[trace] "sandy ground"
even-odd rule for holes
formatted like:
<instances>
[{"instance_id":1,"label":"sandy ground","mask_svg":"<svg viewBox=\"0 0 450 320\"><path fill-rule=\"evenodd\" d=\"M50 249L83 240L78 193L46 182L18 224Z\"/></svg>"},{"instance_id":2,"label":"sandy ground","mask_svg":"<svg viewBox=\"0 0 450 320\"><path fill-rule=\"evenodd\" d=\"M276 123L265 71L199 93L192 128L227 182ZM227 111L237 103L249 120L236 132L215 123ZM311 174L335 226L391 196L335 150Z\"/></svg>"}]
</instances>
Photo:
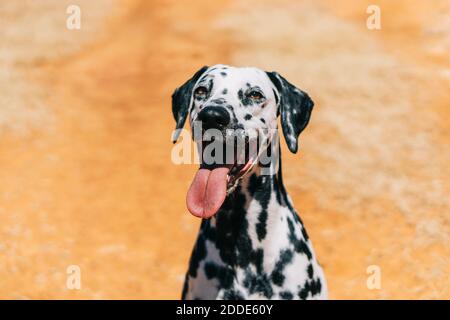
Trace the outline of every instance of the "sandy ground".
<instances>
[{"instance_id":1,"label":"sandy ground","mask_svg":"<svg viewBox=\"0 0 450 320\"><path fill-rule=\"evenodd\" d=\"M328 279L331 299L402 298L450 298L450 182L449 122L450 118L450 6L448 1L378 1L382 11L382 30L369 32L365 24L368 1L293 1L233 1L226 5L204 0L183 7L182 1L111 1L77 1L82 10L82 30L70 31L65 28L66 8L71 1L1 2L0 101L0 298L35 298L179 298L184 273L199 221L188 214L183 200L196 167L173 165L170 161L170 135L174 125L170 110L170 93L200 66L221 63L258 66L267 70L276 70L311 94L317 104L310 125L301 138L301 152L294 156L283 150L285 183L308 229ZM82 290L69 290L66 286L66 267L77 264L81 268ZM366 269L370 264L382 268L382 289L368 290Z\"/></svg>"}]
</instances>

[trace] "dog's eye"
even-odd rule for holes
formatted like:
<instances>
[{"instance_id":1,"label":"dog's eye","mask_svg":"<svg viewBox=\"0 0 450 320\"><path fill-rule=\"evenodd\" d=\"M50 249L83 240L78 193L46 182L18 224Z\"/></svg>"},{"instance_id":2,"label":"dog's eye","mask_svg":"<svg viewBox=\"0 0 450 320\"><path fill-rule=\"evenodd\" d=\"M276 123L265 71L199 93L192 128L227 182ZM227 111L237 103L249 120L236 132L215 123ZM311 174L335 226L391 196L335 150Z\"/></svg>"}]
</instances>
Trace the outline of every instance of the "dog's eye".
<instances>
[{"instance_id":1,"label":"dog's eye","mask_svg":"<svg viewBox=\"0 0 450 320\"><path fill-rule=\"evenodd\" d=\"M205 97L207 94L207 88L203 86L199 86L201 87L197 87L194 92L194 96L201 98Z\"/></svg>"},{"instance_id":2,"label":"dog's eye","mask_svg":"<svg viewBox=\"0 0 450 320\"><path fill-rule=\"evenodd\" d=\"M262 100L264 98L262 94L258 91L252 90L254 91L252 91L248 93L248 97L254 100Z\"/></svg>"}]
</instances>

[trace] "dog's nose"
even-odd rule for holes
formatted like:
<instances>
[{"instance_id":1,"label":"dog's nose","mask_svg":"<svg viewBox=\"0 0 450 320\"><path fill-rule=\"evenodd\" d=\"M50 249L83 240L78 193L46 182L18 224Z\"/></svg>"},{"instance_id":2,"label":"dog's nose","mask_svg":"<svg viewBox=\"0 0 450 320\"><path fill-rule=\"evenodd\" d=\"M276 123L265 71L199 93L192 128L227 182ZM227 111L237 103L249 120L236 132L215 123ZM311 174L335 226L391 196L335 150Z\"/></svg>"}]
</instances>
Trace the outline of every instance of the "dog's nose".
<instances>
[{"instance_id":1,"label":"dog's nose","mask_svg":"<svg viewBox=\"0 0 450 320\"><path fill-rule=\"evenodd\" d=\"M215 128L220 129L226 126L230 123L230 116L228 112L225 108L221 107L213 106L207 106L198 114L198 118L202 123L205 129Z\"/></svg>"}]
</instances>

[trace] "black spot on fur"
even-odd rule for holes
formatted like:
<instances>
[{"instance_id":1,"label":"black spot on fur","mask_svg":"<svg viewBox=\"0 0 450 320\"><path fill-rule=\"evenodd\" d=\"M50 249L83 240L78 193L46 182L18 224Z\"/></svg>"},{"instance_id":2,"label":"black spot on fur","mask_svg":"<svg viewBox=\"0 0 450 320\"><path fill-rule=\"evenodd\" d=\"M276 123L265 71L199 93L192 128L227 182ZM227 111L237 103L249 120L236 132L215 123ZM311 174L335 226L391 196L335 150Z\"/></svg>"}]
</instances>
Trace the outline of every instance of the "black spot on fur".
<instances>
[{"instance_id":1,"label":"black spot on fur","mask_svg":"<svg viewBox=\"0 0 450 320\"><path fill-rule=\"evenodd\" d=\"M274 190L278 204L283 206L284 203L282 191L282 186L280 186L278 177L275 176L274 179Z\"/></svg>"},{"instance_id":2,"label":"black spot on fur","mask_svg":"<svg viewBox=\"0 0 450 320\"><path fill-rule=\"evenodd\" d=\"M273 281L275 285L282 286L283 282L284 284L285 276L280 272L274 271L271 276L271 280Z\"/></svg>"},{"instance_id":3,"label":"black spot on fur","mask_svg":"<svg viewBox=\"0 0 450 320\"><path fill-rule=\"evenodd\" d=\"M309 294L312 296L316 295L320 293L322 288L321 283L319 279L315 279L317 280L307 280L304 285L304 286L299 289L298 295L300 299L304 300L308 298Z\"/></svg>"},{"instance_id":4,"label":"black spot on fur","mask_svg":"<svg viewBox=\"0 0 450 320\"><path fill-rule=\"evenodd\" d=\"M288 264L292 262L293 257L293 253L292 250L286 249L284 249L280 254L279 260L275 263L274 269L271 275L271 278L275 285L282 286L286 277L283 274L285 268Z\"/></svg>"},{"instance_id":5,"label":"black spot on fur","mask_svg":"<svg viewBox=\"0 0 450 320\"><path fill-rule=\"evenodd\" d=\"M307 299L309 292L309 283L307 282L303 288L299 291L298 295L300 299L305 300Z\"/></svg>"},{"instance_id":6,"label":"black spot on fur","mask_svg":"<svg viewBox=\"0 0 450 320\"><path fill-rule=\"evenodd\" d=\"M282 163L283 162L279 161L278 166L278 173L274 178L274 190L276 195L277 201L280 205L286 207L294 214L295 214L295 210L292 206L290 202L287 197L287 193L284 187L282 175ZM278 153L280 160L281 158L281 147L279 144L278 149Z\"/></svg>"},{"instance_id":7,"label":"black spot on fur","mask_svg":"<svg viewBox=\"0 0 450 320\"><path fill-rule=\"evenodd\" d=\"M226 300L243 300L245 299L243 295L240 291L235 289L231 289L224 292L223 298Z\"/></svg>"},{"instance_id":8,"label":"black spot on fur","mask_svg":"<svg viewBox=\"0 0 450 320\"><path fill-rule=\"evenodd\" d=\"M265 124L266 122L264 118L260 118L260 121Z\"/></svg>"},{"instance_id":9,"label":"black spot on fur","mask_svg":"<svg viewBox=\"0 0 450 320\"><path fill-rule=\"evenodd\" d=\"M206 251L205 240L201 233L197 240L197 242L192 253L190 262L189 271L188 271L190 276L195 277L197 276L197 270L201 261L206 257L207 249Z\"/></svg>"},{"instance_id":10,"label":"black spot on fur","mask_svg":"<svg viewBox=\"0 0 450 320\"><path fill-rule=\"evenodd\" d=\"M312 254L304 239L300 239L296 236L295 231L294 225L292 221L292 219L288 219L289 236L288 234L288 236L290 241L293 245L295 249L296 252L305 254L310 261L312 258Z\"/></svg>"},{"instance_id":11,"label":"black spot on fur","mask_svg":"<svg viewBox=\"0 0 450 320\"><path fill-rule=\"evenodd\" d=\"M253 264L255 265L258 273L263 273L263 268L264 252L262 248L258 248L260 249L255 250L252 259Z\"/></svg>"},{"instance_id":12,"label":"black spot on fur","mask_svg":"<svg viewBox=\"0 0 450 320\"><path fill-rule=\"evenodd\" d=\"M287 300L292 300L293 298L293 294L291 292L287 291L283 291L279 293L280 297L281 298Z\"/></svg>"},{"instance_id":13,"label":"black spot on fur","mask_svg":"<svg viewBox=\"0 0 450 320\"><path fill-rule=\"evenodd\" d=\"M228 76L227 75L227 73L225 72L220 72L220 74L224 77Z\"/></svg>"},{"instance_id":14,"label":"black spot on fur","mask_svg":"<svg viewBox=\"0 0 450 320\"><path fill-rule=\"evenodd\" d=\"M183 300L187 298L186 297L188 290L189 287L188 282L188 276L186 273L184 284L183 286L181 299Z\"/></svg>"},{"instance_id":15,"label":"black spot on fur","mask_svg":"<svg viewBox=\"0 0 450 320\"><path fill-rule=\"evenodd\" d=\"M296 214L295 213L294 218L295 223L301 226L301 229L302 235L305 241L307 241L309 238L307 234L306 229L305 229L302 221L298 215Z\"/></svg>"},{"instance_id":16,"label":"black spot on fur","mask_svg":"<svg viewBox=\"0 0 450 320\"><path fill-rule=\"evenodd\" d=\"M312 291L312 295L315 295L320 294L321 290L322 290L322 286L321 282L319 278L318 278L314 281L313 279Z\"/></svg>"},{"instance_id":17,"label":"black spot on fur","mask_svg":"<svg viewBox=\"0 0 450 320\"><path fill-rule=\"evenodd\" d=\"M267 233L267 221L268 217L267 206L266 204L265 207L262 209L258 218L258 223L256 224L256 228L258 239L258 240L262 241L265 237Z\"/></svg>"},{"instance_id":18,"label":"black spot on fur","mask_svg":"<svg viewBox=\"0 0 450 320\"><path fill-rule=\"evenodd\" d=\"M244 117L245 120L249 120L252 119L252 115L250 114L246 114Z\"/></svg>"},{"instance_id":19,"label":"black spot on fur","mask_svg":"<svg viewBox=\"0 0 450 320\"><path fill-rule=\"evenodd\" d=\"M307 269L308 277L312 279L314 275L314 273L313 268L311 264L309 264Z\"/></svg>"},{"instance_id":20,"label":"black spot on fur","mask_svg":"<svg viewBox=\"0 0 450 320\"><path fill-rule=\"evenodd\" d=\"M224 90L223 88L222 94L225 94L223 95L227 94L228 90L226 87Z\"/></svg>"},{"instance_id":21,"label":"black spot on fur","mask_svg":"<svg viewBox=\"0 0 450 320\"><path fill-rule=\"evenodd\" d=\"M256 230L258 238L260 241L264 239L267 233L267 225L268 213L267 211L272 189L269 177L264 175L258 176L254 174L250 177L248 190L251 195L254 199L258 201L261 206L261 211L258 218L258 222L256 225Z\"/></svg>"},{"instance_id":22,"label":"black spot on fur","mask_svg":"<svg viewBox=\"0 0 450 320\"><path fill-rule=\"evenodd\" d=\"M241 89L239 90L238 91L238 97L241 102L244 100L244 93L242 89Z\"/></svg>"},{"instance_id":23,"label":"black spot on fur","mask_svg":"<svg viewBox=\"0 0 450 320\"><path fill-rule=\"evenodd\" d=\"M218 272L217 267L217 265L211 262L208 262L207 264L206 262L204 267L205 273L207 278L210 279L217 277Z\"/></svg>"},{"instance_id":24,"label":"black spot on fur","mask_svg":"<svg viewBox=\"0 0 450 320\"><path fill-rule=\"evenodd\" d=\"M204 267L205 273L208 279L216 278L219 282L221 288L227 289L231 287L233 282L233 272L229 269L225 267L221 266L219 266L216 264L212 262L207 262Z\"/></svg>"},{"instance_id":25,"label":"black spot on fur","mask_svg":"<svg viewBox=\"0 0 450 320\"><path fill-rule=\"evenodd\" d=\"M305 228L302 226L302 230L301 231L303 236L305 240L308 240L309 238Z\"/></svg>"},{"instance_id":26,"label":"black spot on fur","mask_svg":"<svg viewBox=\"0 0 450 320\"><path fill-rule=\"evenodd\" d=\"M270 299L273 295L273 289L270 282L265 273L260 274L256 273L256 274L249 271L248 271L244 280L244 286L249 290L250 294L257 293L263 294L266 298Z\"/></svg>"}]
</instances>

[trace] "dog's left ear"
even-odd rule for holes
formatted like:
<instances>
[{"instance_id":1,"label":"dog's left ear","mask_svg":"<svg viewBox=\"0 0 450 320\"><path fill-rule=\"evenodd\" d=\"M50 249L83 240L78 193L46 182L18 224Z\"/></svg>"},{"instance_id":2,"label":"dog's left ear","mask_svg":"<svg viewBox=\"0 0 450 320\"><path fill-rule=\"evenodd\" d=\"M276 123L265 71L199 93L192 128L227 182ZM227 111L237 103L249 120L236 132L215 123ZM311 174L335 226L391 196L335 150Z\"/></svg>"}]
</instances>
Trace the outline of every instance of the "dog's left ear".
<instances>
[{"instance_id":1,"label":"dog's left ear","mask_svg":"<svg viewBox=\"0 0 450 320\"><path fill-rule=\"evenodd\" d=\"M198 80L204 73L209 67L205 66L199 70L187 81L181 86L176 89L172 95L172 112L176 122L176 129L172 137L172 141L175 143L177 140L185 123L186 119L188 115L191 102L192 92L194 86Z\"/></svg>"},{"instance_id":2,"label":"dog's left ear","mask_svg":"<svg viewBox=\"0 0 450 320\"><path fill-rule=\"evenodd\" d=\"M281 123L284 136L289 149L292 153L296 153L298 149L298 136L308 124L314 104L312 100L307 93L297 88L276 72L266 72L266 73L274 85L278 92L276 92L279 109L281 116Z\"/></svg>"}]
</instances>

